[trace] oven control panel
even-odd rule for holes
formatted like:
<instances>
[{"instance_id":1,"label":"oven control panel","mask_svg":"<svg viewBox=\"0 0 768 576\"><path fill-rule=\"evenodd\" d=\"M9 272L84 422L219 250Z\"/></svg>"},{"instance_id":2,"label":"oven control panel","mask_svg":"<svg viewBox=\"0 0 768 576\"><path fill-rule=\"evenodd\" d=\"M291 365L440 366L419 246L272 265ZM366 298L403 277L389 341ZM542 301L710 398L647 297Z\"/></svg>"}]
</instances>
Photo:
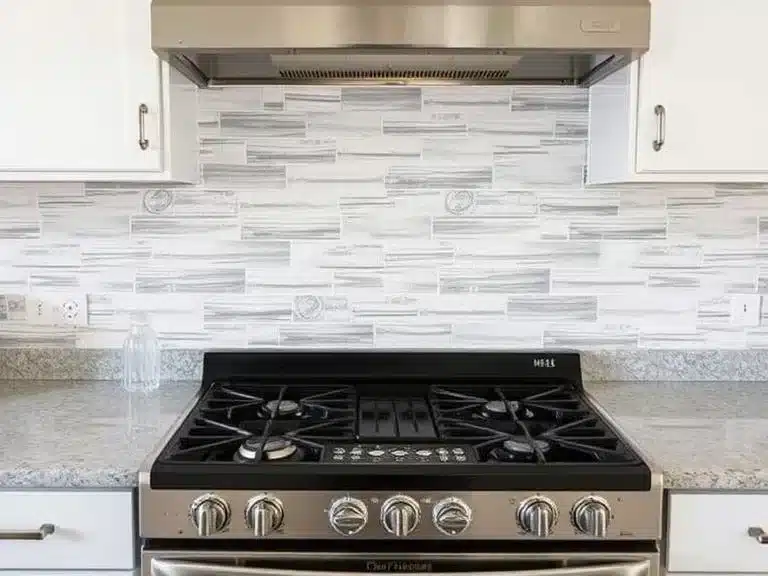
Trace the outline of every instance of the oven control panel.
<instances>
[{"instance_id":1,"label":"oven control panel","mask_svg":"<svg viewBox=\"0 0 768 576\"><path fill-rule=\"evenodd\" d=\"M406 444L402 445L386 444L364 444L330 444L325 447L320 462L327 463L360 464L409 464L473 463L478 461L473 448L469 445Z\"/></svg>"},{"instance_id":2,"label":"oven control panel","mask_svg":"<svg viewBox=\"0 0 768 576\"><path fill-rule=\"evenodd\" d=\"M335 464L460 464L477 462L474 449L469 445L464 446L458 445L443 446L434 444L330 444L324 448L320 462Z\"/></svg>"}]
</instances>

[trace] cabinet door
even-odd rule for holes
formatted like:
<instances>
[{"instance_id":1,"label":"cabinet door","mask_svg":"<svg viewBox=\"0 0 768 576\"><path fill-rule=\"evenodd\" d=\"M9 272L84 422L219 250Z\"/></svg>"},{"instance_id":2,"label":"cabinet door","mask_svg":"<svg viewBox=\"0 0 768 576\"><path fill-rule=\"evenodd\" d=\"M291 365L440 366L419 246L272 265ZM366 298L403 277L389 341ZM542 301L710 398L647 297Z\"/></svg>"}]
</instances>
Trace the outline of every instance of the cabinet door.
<instances>
[{"instance_id":1,"label":"cabinet door","mask_svg":"<svg viewBox=\"0 0 768 576\"><path fill-rule=\"evenodd\" d=\"M768 39L765 24L768 19L768 1L760 0L652 0L651 50L640 61L637 149L637 171L642 172L751 172L768 170L768 152L765 145L765 136L768 132L768 77L765 73ZM653 111L658 104L665 108L666 126L663 146L656 152L652 146L657 136L657 116Z\"/></svg>"},{"instance_id":2,"label":"cabinet door","mask_svg":"<svg viewBox=\"0 0 768 576\"><path fill-rule=\"evenodd\" d=\"M161 169L160 114L160 64L150 45L150 0L0 0L0 52L3 56L0 90L0 171L35 172L72 172L149 171ZM139 106L146 103L145 133L151 144L145 151L139 145Z\"/></svg>"}]
</instances>

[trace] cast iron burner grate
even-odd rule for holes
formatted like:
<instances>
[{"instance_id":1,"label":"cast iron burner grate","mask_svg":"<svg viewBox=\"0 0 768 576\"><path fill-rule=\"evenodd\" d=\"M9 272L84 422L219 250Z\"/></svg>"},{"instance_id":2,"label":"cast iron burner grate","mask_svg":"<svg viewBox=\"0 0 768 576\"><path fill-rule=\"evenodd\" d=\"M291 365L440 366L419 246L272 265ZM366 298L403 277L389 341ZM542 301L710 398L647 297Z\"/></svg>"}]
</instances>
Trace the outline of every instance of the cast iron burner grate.
<instances>
[{"instance_id":1,"label":"cast iron burner grate","mask_svg":"<svg viewBox=\"0 0 768 576\"><path fill-rule=\"evenodd\" d=\"M623 463L633 459L621 441L579 397L561 385L533 391L530 387L503 386L495 387L445 387L435 386L430 389L430 399L440 437L448 441L472 444L480 462L489 462L527 464L612 462Z\"/></svg>"},{"instance_id":2,"label":"cast iron burner grate","mask_svg":"<svg viewBox=\"0 0 768 576\"><path fill-rule=\"evenodd\" d=\"M342 386L303 386L267 385L240 381L236 383L220 383L213 386L186 421L175 445L164 451L162 459L173 462L303 462L319 462L324 443L355 438L356 395L353 388Z\"/></svg>"}]
</instances>

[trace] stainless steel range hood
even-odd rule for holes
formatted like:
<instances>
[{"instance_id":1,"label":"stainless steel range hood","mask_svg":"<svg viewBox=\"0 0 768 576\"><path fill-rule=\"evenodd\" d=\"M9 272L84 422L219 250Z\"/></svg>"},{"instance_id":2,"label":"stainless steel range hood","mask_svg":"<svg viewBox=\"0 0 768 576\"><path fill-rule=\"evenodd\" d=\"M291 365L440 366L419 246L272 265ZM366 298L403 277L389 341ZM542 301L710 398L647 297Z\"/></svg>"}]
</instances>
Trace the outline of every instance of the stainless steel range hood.
<instances>
[{"instance_id":1,"label":"stainless steel range hood","mask_svg":"<svg viewBox=\"0 0 768 576\"><path fill-rule=\"evenodd\" d=\"M231 84L345 83L457 83L561 84L590 85L648 51L651 0L152 0L152 43L155 50L200 86Z\"/></svg>"}]
</instances>

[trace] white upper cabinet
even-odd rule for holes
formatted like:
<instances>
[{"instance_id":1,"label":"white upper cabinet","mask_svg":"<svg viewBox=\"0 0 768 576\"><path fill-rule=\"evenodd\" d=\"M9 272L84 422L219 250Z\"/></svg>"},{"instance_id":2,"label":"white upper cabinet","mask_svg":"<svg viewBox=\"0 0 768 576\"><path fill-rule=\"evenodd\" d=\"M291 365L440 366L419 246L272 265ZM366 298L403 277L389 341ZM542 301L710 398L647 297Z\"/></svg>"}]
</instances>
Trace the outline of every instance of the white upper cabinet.
<instances>
[{"instance_id":1,"label":"white upper cabinet","mask_svg":"<svg viewBox=\"0 0 768 576\"><path fill-rule=\"evenodd\" d=\"M768 1L759 0L652 0L651 40L649 52L638 62L591 89L588 182L593 183L627 182L768 181L768 148L764 143L768 131L768 76L762 73L768 49L768 34L764 31L768 17Z\"/></svg>"},{"instance_id":2,"label":"white upper cabinet","mask_svg":"<svg viewBox=\"0 0 768 576\"><path fill-rule=\"evenodd\" d=\"M150 0L0 0L0 52L4 55L0 99L0 180L76 180L191 181L196 179L196 159L194 155L195 89L176 75L152 52L150 34ZM178 135L171 130L173 124L181 128Z\"/></svg>"}]
</instances>

